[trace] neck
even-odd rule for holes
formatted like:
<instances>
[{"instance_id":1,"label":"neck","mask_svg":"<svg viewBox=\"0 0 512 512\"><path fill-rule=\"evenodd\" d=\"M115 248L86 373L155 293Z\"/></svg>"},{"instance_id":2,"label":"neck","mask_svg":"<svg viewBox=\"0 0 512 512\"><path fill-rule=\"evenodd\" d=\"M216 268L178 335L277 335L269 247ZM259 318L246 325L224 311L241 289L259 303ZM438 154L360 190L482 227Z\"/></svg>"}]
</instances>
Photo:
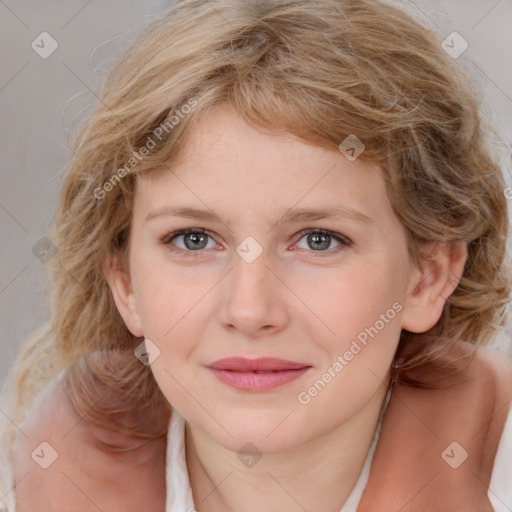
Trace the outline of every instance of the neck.
<instances>
[{"instance_id":1,"label":"neck","mask_svg":"<svg viewBox=\"0 0 512 512\"><path fill-rule=\"evenodd\" d=\"M284 452L265 454L254 466L241 469L236 453L221 446L203 432L193 428L187 423L185 437L187 463L196 512L261 512L263 504L267 512L301 512L308 511L339 512L357 483L372 443L386 396L387 388L384 383L363 407L355 415L325 434Z\"/></svg>"}]
</instances>

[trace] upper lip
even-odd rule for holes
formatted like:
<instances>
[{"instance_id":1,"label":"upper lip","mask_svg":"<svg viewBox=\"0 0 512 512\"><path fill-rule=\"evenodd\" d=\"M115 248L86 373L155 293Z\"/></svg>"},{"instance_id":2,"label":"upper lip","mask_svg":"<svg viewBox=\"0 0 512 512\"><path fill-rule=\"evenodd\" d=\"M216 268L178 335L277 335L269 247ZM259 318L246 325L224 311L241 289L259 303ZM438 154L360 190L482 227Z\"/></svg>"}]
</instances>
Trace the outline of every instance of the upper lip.
<instances>
[{"instance_id":1,"label":"upper lip","mask_svg":"<svg viewBox=\"0 0 512 512\"><path fill-rule=\"evenodd\" d=\"M228 370L244 372L245 371L266 371L273 370L278 371L300 369L312 366L302 363L275 358L267 358L249 359L241 357L230 357L215 361L214 363L207 365L208 368L220 370Z\"/></svg>"}]
</instances>

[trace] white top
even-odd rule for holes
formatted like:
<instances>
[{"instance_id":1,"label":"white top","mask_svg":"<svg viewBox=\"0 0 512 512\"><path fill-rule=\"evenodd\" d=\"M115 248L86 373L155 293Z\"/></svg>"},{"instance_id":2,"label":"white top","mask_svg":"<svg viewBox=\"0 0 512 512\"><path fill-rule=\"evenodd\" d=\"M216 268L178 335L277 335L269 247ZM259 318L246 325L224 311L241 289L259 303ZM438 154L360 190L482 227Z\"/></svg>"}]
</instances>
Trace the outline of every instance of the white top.
<instances>
[{"instance_id":1,"label":"white top","mask_svg":"<svg viewBox=\"0 0 512 512\"><path fill-rule=\"evenodd\" d=\"M166 512L196 512L186 464L184 435L185 437L185 419L173 408L168 433L168 437L166 461ZM511 406L498 448L488 493L488 495L495 512L510 512L512 508L512 408ZM360 499L368 481L371 463L381 429L383 414L388 403L390 396L388 392L375 435L359 478L355 486L340 512L356 512Z\"/></svg>"}]
</instances>

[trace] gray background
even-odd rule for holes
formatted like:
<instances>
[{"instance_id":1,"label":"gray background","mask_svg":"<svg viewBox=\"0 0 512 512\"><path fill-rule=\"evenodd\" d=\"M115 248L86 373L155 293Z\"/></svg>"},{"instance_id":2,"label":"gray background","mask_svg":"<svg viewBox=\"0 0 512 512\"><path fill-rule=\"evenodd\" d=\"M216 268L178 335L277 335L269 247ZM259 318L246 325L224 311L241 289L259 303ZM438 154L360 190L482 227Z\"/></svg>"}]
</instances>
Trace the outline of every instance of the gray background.
<instances>
[{"instance_id":1,"label":"gray background","mask_svg":"<svg viewBox=\"0 0 512 512\"><path fill-rule=\"evenodd\" d=\"M172 3L159 0L125 1L74 0L70 1L0 0L0 37L1 51L0 80L0 263L0 385L13 361L22 340L49 317L44 266L31 249L43 237L50 225L63 172L67 159L67 145L70 134L80 114L88 111L97 99L96 95L102 80L116 56L129 45L139 31L150 19L165 10ZM495 145L501 156L507 183L512 184L510 163L512 132L512 74L510 56L512 45L512 0L456 0L445 2L434 0L390 1L405 9L424 23L446 36L456 30L469 44L467 51L457 60L474 75L482 91L488 116L501 134ZM48 59L42 59L31 47L31 42L46 30L58 43L58 48ZM497 339L496 345L512 355L512 329L508 327Z\"/></svg>"}]
</instances>

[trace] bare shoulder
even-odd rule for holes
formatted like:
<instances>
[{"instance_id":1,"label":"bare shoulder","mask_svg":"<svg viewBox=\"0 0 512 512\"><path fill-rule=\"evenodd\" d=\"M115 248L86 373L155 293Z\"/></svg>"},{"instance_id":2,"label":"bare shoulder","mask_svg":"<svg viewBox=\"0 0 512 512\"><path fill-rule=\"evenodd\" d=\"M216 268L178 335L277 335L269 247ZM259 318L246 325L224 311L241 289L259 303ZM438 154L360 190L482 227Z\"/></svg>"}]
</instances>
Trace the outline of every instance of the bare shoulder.
<instances>
[{"instance_id":1,"label":"bare shoulder","mask_svg":"<svg viewBox=\"0 0 512 512\"><path fill-rule=\"evenodd\" d=\"M29 411L20 431L17 434L13 449L15 478L18 483L16 490L18 512L38 511L97 512L133 512L143 510L150 512L161 512L165 510L165 468L166 436L147 440L131 436L93 423L78 413L68 395L64 377L50 383Z\"/></svg>"},{"instance_id":2,"label":"bare shoulder","mask_svg":"<svg viewBox=\"0 0 512 512\"><path fill-rule=\"evenodd\" d=\"M512 398L512 359L501 351L496 349L492 349L480 348L478 351L479 358L485 365L486 370L491 376L496 388L497 401L502 405L508 403Z\"/></svg>"}]
</instances>

